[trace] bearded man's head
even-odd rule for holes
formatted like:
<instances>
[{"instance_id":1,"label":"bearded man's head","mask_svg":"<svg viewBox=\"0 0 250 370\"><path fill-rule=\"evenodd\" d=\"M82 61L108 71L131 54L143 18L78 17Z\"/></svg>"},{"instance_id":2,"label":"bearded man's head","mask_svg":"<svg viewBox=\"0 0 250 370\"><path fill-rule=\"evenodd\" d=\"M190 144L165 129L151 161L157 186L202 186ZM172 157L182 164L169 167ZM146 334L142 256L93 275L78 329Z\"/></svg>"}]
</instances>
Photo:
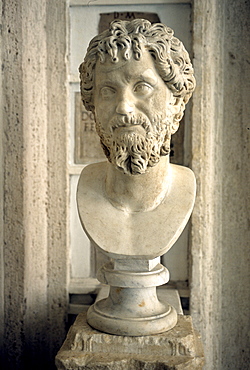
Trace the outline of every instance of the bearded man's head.
<instances>
[{"instance_id":1,"label":"bearded man's head","mask_svg":"<svg viewBox=\"0 0 250 370\"><path fill-rule=\"evenodd\" d=\"M108 160L126 173L134 175L146 172L147 168L153 166L159 162L161 155L169 155L171 135L177 130L186 105L195 87L195 80L193 74L193 69L187 52L181 42L173 36L173 31L161 23L153 24L146 20L137 19L130 22L126 21L115 21L111 23L110 28L94 38L90 43L84 61L79 68L81 81L81 88L82 100L87 110L91 110L94 114L96 119L96 128L101 140L101 143ZM99 88L96 70L105 75L105 68L107 64L107 74L117 68L116 72L119 73L121 67L128 63L135 61L142 64L142 73L145 68L145 53L149 55L156 73L164 83L163 91L166 87L172 96L169 105L164 103L160 105L159 112L156 107L152 105L151 114L145 114L145 109L132 109L124 112L117 109L116 113L111 116L108 129L105 120L106 111L114 102L118 95L119 90L105 82L105 86ZM138 84L140 90L135 93L145 102L147 97L151 94L150 88L154 89L154 84ZM96 107L97 103L101 105L102 101L106 102L102 111ZM102 95L102 100L98 99L97 94ZM145 92L146 87L150 90Z\"/></svg>"}]
</instances>

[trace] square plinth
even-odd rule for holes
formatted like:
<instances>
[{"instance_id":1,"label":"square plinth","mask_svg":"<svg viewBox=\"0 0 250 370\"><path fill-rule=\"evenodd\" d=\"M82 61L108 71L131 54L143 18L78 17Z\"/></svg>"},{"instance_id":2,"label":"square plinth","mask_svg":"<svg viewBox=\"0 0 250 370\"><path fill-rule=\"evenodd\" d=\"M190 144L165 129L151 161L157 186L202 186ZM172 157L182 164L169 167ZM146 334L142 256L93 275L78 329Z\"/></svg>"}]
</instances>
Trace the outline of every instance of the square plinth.
<instances>
[{"instance_id":1,"label":"square plinth","mask_svg":"<svg viewBox=\"0 0 250 370\"><path fill-rule=\"evenodd\" d=\"M167 332L160 334L136 337L111 335L97 331L88 325L86 321L86 313L81 313L71 327L64 343L56 357L56 365L58 370L105 369L118 370L139 369L145 369L149 370L164 369L178 370L185 369L202 369L204 362L204 356L200 337L193 327L191 316L178 315L178 322L176 326Z\"/></svg>"}]
</instances>

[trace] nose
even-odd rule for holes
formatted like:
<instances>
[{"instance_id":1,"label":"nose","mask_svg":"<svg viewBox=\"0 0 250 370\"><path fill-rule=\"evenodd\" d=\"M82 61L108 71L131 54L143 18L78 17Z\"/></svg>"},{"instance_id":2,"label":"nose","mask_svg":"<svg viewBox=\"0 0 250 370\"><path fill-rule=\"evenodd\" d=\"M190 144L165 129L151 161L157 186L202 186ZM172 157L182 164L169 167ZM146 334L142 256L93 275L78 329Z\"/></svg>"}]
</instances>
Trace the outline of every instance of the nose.
<instances>
[{"instance_id":1,"label":"nose","mask_svg":"<svg viewBox=\"0 0 250 370\"><path fill-rule=\"evenodd\" d=\"M118 102L116 109L116 113L123 115L125 115L129 114L133 112L133 104L131 100L128 96L124 94L125 95L121 96Z\"/></svg>"}]
</instances>

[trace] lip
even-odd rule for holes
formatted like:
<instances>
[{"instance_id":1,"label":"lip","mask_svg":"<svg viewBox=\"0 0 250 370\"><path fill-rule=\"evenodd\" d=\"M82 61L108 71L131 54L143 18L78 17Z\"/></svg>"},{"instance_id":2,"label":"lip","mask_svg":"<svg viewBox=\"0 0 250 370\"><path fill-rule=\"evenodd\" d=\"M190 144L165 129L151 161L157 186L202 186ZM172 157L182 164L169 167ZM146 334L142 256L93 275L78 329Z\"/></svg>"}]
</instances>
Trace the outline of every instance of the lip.
<instances>
[{"instance_id":1,"label":"lip","mask_svg":"<svg viewBox=\"0 0 250 370\"><path fill-rule=\"evenodd\" d=\"M114 130L118 129L122 129L133 130L135 128L141 127L141 125L136 124L132 125L128 125L124 124L126 125L121 125L117 127L114 128Z\"/></svg>"},{"instance_id":2,"label":"lip","mask_svg":"<svg viewBox=\"0 0 250 370\"><path fill-rule=\"evenodd\" d=\"M145 130L141 125L137 124L133 125L124 125L117 127L114 128L114 131L138 131L145 132Z\"/></svg>"},{"instance_id":3,"label":"lip","mask_svg":"<svg viewBox=\"0 0 250 370\"><path fill-rule=\"evenodd\" d=\"M140 125L136 124L137 125L125 125L117 127L114 130L115 135L117 136L127 133L132 133L134 132L142 135L145 136L146 132L144 128Z\"/></svg>"},{"instance_id":4,"label":"lip","mask_svg":"<svg viewBox=\"0 0 250 370\"><path fill-rule=\"evenodd\" d=\"M115 127L114 130L116 133L117 134L121 134L127 132L137 132L145 135L145 129L140 125L122 125L124 126Z\"/></svg>"}]
</instances>

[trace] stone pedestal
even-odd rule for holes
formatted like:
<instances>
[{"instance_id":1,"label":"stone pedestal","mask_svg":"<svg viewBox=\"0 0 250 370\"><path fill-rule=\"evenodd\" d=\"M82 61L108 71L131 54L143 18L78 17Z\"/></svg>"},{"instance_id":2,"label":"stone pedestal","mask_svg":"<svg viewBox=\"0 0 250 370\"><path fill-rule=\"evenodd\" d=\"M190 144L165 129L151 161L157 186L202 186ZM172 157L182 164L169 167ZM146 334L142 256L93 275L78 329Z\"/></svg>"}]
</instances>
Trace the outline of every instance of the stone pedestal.
<instances>
[{"instance_id":1,"label":"stone pedestal","mask_svg":"<svg viewBox=\"0 0 250 370\"><path fill-rule=\"evenodd\" d=\"M159 263L159 258L152 260L127 260L123 261L115 260L103 266L98 272L97 277L100 282L111 286L108 297L97 302L91 306L87 313L87 322L95 329L111 334L119 335L138 336L156 334L164 332L174 327L177 321L177 311L165 300L159 300L156 291L156 287L168 282L169 278L169 273L167 269Z\"/></svg>"},{"instance_id":2,"label":"stone pedestal","mask_svg":"<svg viewBox=\"0 0 250 370\"><path fill-rule=\"evenodd\" d=\"M105 369L113 370L144 369L150 370L163 369L179 370L184 369L202 369L204 362L203 350L199 336L193 327L191 316L178 315L178 321L176 326L167 332L161 334L135 337L129 336L120 336L103 333L93 329L86 323L86 313L80 313L74 324L70 329L67 337L62 347L56 357L56 365L58 370Z\"/></svg>"}]
</instances>

